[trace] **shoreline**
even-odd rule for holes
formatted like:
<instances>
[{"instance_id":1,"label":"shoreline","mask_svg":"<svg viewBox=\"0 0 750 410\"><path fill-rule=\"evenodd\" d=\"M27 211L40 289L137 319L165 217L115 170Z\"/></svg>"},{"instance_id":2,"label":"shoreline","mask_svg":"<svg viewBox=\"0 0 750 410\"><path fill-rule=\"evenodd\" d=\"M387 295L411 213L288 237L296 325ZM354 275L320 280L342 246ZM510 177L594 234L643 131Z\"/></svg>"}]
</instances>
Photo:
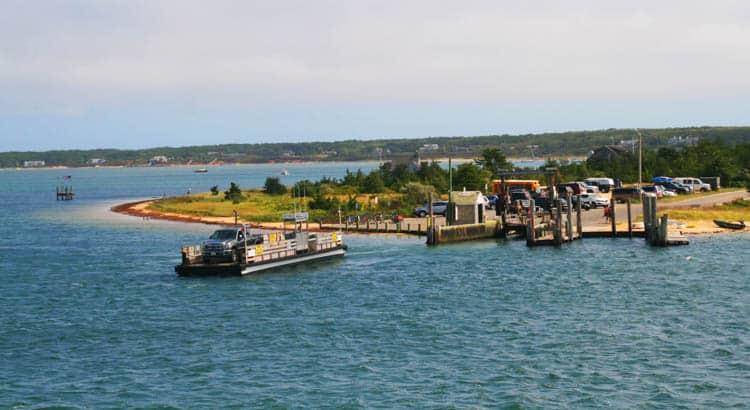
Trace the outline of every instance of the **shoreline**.
<instances>
[{"instance_id":1,"label":"shoreline","mask_svg":"<svg viewBox=\"0 0 750 410\"><path fill-rule=\"evenodd\" d=\"M145 199L116 205L111 207L109 211L125 215L144 218L150 218L175 222L194 223L213 225L234 225L235 220L233 216L225 217L188 215L168 212L164 212L146 209L149 205L158 199ZM259 222L247 221L240 218L238 222L248 224L251 228L271 230L283 229L283 222ZM317 223L307 226L307 231L318 232L328 231L331 229L321 229L314 227ZM364 234L367 232L350 232ZM398 234L394 232L390 234Z\"/></svg>"},{"instance_id":2,"label":"shoreline","mask_svg":"<svg viewBox=\"0 0 750 410\"><path fill-rule=\"evenodd\" d=\"M233 225L235 221L233 216L226 217L189 215L169 212L158 211L147 209L148 205L159 199L145 199L137 201L128 202L112 206L109 211L125 215L143 218L150 218L175 222L196 223L212 225ZM735 234L747 232L747 230L730 230L715 226L712 221L704 220L685 222L690 227L678 228L673 229L685 235ZM283 222L256 222L239 219L238 221L248 224L251 228L273 230L283 228ZM386 233L378 232L350 231L350 233L369 235L382 235ZM314 223L307 227L309 231L318 232L331 230L314 227L318 223ZM617 228L618 232L627 231L627 223L619 222ZM597 227L593 231L610 230L606 227ZM406 235L402 233L392 232L387 234Z\"/></svg>"},{"instance_id":3,"label":"shoreline","mask_svg":"<svg viewBox=\"0 0 750 410\"><path fill-rule=\"evenodd\" d=\"M154 168L205 167L231 166L254 165L266 165L301 164L312 163L316 164L327 163L352 163L383 162L375 159L369 159L365 160L344 160L322 161L282 161L250 162L245 163L233 162L227 162L218 164L202 163L198 163L186 164L182 163L176 164L150 165L146 164L130 165L100 165L72 166L64 165L37 167L0 167L0 171L23 171L46 170L87 169L109 169L132 168ZM507 157L507 161L516 162L547 161L547 158ZM550 159L557 160L585 160L585 157L569 156L554 156ZM424 158L425 161L447 162L449 157L440 157L438 158ZM477 158L457 158L451 158L452 161L462 162L473 161Z\"/></svg>"}]
</instances>

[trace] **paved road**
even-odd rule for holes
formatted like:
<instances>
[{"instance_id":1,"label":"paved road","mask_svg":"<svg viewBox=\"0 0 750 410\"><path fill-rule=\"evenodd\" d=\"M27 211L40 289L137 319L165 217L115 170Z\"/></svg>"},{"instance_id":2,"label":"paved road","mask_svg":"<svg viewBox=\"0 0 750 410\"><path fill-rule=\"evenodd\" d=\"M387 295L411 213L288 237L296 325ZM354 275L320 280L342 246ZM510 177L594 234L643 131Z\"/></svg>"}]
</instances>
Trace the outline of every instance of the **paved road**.
<instances>
[{"instance_id":1,"label":"paved road","mask_svg":"<svg viewBox=\"0 0 750 410\"><path fill-rule=\"evenodd\" d=\"M684 200L658 205L658 210L675 208L696 207L701 207L712 206L718 203L726 203L737 199L741 199L750 197L750 193L744 190L738 191L719 193L705 196L690 198L689 196Z\"/></svg>"},{"instance_id":2,"label":"paved road","mask_svg":"<svg viewBox=\"0 0 750 410\"><path fill-rule=\"evenodd\" d=\"M676 208L697 207L705 207L712 206L716 204L730 202L736 199L750 198L750 193L743 191L726 192L703 196L698 196L692 197L688 194L683 200L667 203L657 204L659 211ZM608 226L603 215L603 208L596 209L582 212L582 218L584 227L604 227ZM627 220L627 204L616 204L616 218L618 222ZM642 214L642 204L631 204L631 213L633 221Z\"/></svg>"}]
</instances>

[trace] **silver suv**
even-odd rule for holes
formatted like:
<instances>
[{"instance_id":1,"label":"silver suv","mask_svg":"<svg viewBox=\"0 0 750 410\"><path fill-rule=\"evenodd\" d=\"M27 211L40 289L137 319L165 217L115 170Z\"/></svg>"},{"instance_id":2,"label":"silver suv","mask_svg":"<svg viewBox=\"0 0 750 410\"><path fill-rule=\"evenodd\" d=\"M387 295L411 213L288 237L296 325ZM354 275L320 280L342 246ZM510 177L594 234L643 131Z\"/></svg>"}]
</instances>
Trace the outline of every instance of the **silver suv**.
<instances>
[{"instance_id":1,"label":"silver suv","mask_svg":"<svg viewBox=\"0 0 750 410\"><path fill-rule=\"evenodd\" d=\"M682 177L684 178L674 178L673 181L687 186L692 188L692 192L702 192L711 191L711 188L710 184L705 183L698 178Z\"/></svg>"},{"instance_id":2,"label":"silver suv","mask_svg":"<svg viewBox=\"0 0 750 410\"><path fill-rule=\"evenodd\" d=\"M433 201L433 214L445 216L447 211L448 201ZM414 209L413 214L418 217L426 217L429 213L429 207L427 203L422 206L418 207Z\"/></svg>"}]
</instances>

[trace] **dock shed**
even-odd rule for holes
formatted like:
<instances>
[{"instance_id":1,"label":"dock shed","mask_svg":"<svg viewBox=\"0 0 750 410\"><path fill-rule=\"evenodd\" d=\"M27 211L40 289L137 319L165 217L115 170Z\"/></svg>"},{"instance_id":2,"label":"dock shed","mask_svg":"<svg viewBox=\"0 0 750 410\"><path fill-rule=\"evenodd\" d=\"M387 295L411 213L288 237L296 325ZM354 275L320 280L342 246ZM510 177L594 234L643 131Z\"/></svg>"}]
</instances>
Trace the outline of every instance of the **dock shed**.
<instances>
[{"instance_id":1,"label":"dock shed","mask_svg":"<svg viewBox=\"0 0 750 410\"><path fill-rule=\"evenodd\" d=\"M451 196L455 207L454 212L454 224L471 224L484 223L486 219L485 210L486 201L484 195L479 191L452 191Z\"/></svg>"}]
</instances>

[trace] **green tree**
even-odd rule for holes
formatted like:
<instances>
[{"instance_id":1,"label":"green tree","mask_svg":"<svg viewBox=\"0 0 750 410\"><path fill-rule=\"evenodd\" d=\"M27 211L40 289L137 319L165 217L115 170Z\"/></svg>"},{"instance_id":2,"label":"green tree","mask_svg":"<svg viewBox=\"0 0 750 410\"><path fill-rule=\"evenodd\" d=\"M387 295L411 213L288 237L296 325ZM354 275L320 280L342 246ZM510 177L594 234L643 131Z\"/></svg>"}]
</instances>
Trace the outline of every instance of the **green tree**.
<instances>
[{"instance_id":1,"label":"green tree","mask_svg":"<svg viewBox=\"0 0 750 410\"><path fill-rule=\"evenodd\" d=\"M268 177L265 181L264 186L264 190L267 194L274 195L282 195L287 193L287 187L281 183L279 177Z\"/></svg>"},{"instance_id":2,"label":"green tree","mask_svg":"<svg viewBox=\"0 0 750 410\"><path fill-rule=\"evenodd\" d=\"M217 196L219 194L218 187L219 186L215 185L210 188L210 191L213 196Z\"/></svg>"},{"instance_id":3,"label":"green tree","mask_svg":"<svg viewBox=\"0 0 750 410\"><path fill-rule=\"evenodd\" d=\"M447 192L449 187L449 182L448 180L449 174L447 169L443 169L438 162L433 161L429 163L425 162L420 163L420 168L416 173L423 185L431 185L436 192L443 193Z\"/></svg>"},{"instance_id":4,"label":"green tree","mask_svg":"<svg viewBox=\"0 0 750 410\"><path fill-rule=\"evenodd\" d=\"M363 182L362 187L362 191L369 193L380 193L385 191L385 185L383 179L378 171L374 170L366 176Z\"/></svg>"},{"instance_id":5,"label":"green tree","mask_svg":"<svg viewBox=\"0 0 750 410\"><path fill-rule=\"evenodd\" d=\"M498 148L486 148L481 153L480 159L474 161L492 176L496 175L499 170L511 170L514 168L513 164L508 161L502 151Z\"/></svg>"},{"instance_id":6,"label":"green tree","mask_svg":"<svg viewBox=\"0 0 750 410\"><path fill-rule=\"evenodd\" d=\"M228 190L224 192L225 200L230 200L235 204L240 202L244 197L238 184L231 182Z\"/></svg>"},{"instance_id":7,"label":"green tree","mask_svg":"<svg viewBox=\"0 0 750 410\"><path fill-rule=\"evenodd\" d=\"M470 190L483 191L487 182L489 176L487 172L482 169L474 163L465 163L458 166L454 175L454 190L460 190L464 188Z\"/></svg>"},{"instance_id":8,"label":"green tree","mask_svg":"<svg viewBox=\"0 0 750 410\"><path fill-rule=\"evenodd\" d=\"M404 195L404 197L409 204L420 204L427 203L430 192L435 192L435 188L430 185L425 185L420 183L414 182L408 182L401 191Z\"/></svg>"}]
</instances>

